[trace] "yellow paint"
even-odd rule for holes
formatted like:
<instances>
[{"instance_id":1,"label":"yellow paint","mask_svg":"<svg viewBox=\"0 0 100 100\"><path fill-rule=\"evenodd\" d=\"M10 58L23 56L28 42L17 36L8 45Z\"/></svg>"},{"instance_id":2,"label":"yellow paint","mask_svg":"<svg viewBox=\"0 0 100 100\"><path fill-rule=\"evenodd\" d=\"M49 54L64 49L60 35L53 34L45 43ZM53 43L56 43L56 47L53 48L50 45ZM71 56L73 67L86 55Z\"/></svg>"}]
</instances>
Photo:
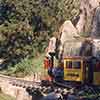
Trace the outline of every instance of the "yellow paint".
<instances>
[{"instance_id":1,"label":"yellow paint","mask_svg":"<svg viewBox=\"0 0 100 100\"><path fill-rule=\"evenodd\" d=\"M94 72L94 84L96 85L100 85L100 72Z\"/></svg>"},{"instance_id":2,"label":"yellow paint","mask_svg":"<svg viewBox=\"0 0 100 100\"><path fill-rule=\"evenodd\" d=\"M83 60L78 58L65 58L64 61L64 80L69 81L76 81L83 82L84 81L84 77L83 74L84 76L83 71L84 73L83 64ZM69 61L70 61L74 62L72 61L76 62L80 62L80 68L79 69L71 68L67 68L66 63L67 62Z\"/></svg>"}]
</instances>

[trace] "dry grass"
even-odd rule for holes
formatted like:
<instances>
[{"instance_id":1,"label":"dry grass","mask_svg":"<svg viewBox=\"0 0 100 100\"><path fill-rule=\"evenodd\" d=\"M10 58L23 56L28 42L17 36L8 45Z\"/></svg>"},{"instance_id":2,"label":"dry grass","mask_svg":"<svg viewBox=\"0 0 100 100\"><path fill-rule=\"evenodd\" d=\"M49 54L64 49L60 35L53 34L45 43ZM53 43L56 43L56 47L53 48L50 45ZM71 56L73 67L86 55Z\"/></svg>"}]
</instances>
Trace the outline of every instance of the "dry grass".
<instances>
[{"instance_id":1,"label":"dry grass","mask_svg":"<svg viewBox=\"0 0 100 100\"><path fill-rule=\"evenodd\" d=\"M12 97L4 94L2 93L0 93L0 100L14 100L16 99Z\"/></svg>"}]
</instances>

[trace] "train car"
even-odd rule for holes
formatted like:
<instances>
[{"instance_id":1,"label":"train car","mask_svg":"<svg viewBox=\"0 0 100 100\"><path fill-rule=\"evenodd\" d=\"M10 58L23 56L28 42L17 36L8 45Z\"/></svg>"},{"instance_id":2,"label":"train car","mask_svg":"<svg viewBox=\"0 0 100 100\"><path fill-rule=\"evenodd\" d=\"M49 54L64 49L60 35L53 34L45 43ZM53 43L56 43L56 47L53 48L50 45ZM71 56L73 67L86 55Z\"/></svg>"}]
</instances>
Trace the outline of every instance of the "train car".
<instances>
[{"instance_id":1,"label":"train car","mask_svg":"<svg viewBox=\"0 0 100 100\"><path fill-rule=\"evenodd\" d=\"M85 74L85 69L83 65L83 59L78 57L67 57L69 58L65 58L64 61L64 80L69 81L73 81L82 82L83 83L84 82Z\"/></svg>"},{"instance_id":2,"label":"train car","mask_svg":"<svg viewBox=\"0 0 100 100\"><path fill-rule=\"evenodd\" d=\"M91 63L94 61L90 59L92 61L89 62L88 60L86 63L82 57L68 57L64 59L64 80L69 81L74 81L84 83L91 83L95 85L100 85L100 77L99 79L100 71L100 62L96 62L96 64L92 65Z\"/></svg>"},{"instance_id":3,"label":"train car","mask_svg":"<svg viewBox=\"0 0 100 100\"><path fill-rule=\"evenodd\" d=\"M62 66L61 64L59 68L59 65L55 67L53 65L50 69L50 65L48 71L50 73L48 73L52 79L57 81L57 79L60 80L58 79L68 82L73 82L85 84L89 83L90 84L96 85L100 85L100 77L99 79L100 71L100 63L98 60L94 65L93 63L95 59L93 58L94 59L90 58L91 59L87 60L81 57L76 57L78 56L74 57L68 57L64 58ZM59 78L60 77L62 78Z\"/></svg>"}]
</instances>

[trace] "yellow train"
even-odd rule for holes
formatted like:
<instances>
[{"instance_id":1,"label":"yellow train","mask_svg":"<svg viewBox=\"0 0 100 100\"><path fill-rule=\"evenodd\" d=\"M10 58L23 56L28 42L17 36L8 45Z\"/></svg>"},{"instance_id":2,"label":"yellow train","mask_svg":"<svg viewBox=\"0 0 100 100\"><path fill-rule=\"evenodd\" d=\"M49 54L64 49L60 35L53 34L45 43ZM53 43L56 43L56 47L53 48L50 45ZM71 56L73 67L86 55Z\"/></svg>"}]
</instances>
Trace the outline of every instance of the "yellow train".
<instances>
[{"instance_id":1,"label":"yellow train","mask_svg":"<svg viewBox=\"0 0 100 100\"><path fill-rule=\"evenodd\" d=\"M65 58L64 61L64 80L69 81L74 81L84 83L89 83L87 82L91 83L90 82L96 85L100 85L100 75L99 77L100 73L100 63L99 62L95 62L97 63L93 65L95 65L94 67L91 63L93 62L93 60L90 62L85 62L83 58L81 57L67 57L69 58Z\"/></svg>"},{"instance_id":2,"label":"yellow train","mask_svg":"<svg viewBox=\"0 0 100 100\"><path fill-rule=\"evenodd\" d=\"M49 76L53 79L51 80L55 80L59 82L64 82L64 81L68 82L66 81L71 82L81 83L83 84L87 83L91 84L91 83L95 85L100 85L100 63L98 60L97 62L95 58L91 58L90 56L89 60L84 59L86 58L79 57L75 56L77 57L68 57L64 58L63 64L60 64L60 66L54 67L52 63L53 59L51 61L49 60L48 59L45 65L48 66L45 68L48 68L48 72ZM48 65L47 63L48 61ZM62 79L63 81L61 81ZM96 63L93 63L94 62Z\"/></svg>"}]
</instances>

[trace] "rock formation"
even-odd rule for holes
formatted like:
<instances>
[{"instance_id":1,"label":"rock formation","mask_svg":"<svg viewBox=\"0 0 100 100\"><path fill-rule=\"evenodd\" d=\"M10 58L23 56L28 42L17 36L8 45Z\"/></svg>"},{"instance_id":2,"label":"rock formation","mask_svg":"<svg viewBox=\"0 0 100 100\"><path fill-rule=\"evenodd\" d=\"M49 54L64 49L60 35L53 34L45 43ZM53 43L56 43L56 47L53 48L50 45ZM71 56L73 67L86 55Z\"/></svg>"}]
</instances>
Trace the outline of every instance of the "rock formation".
<instances>
[{"instance_id":1,"label":"rock formation","mask_svg":"<svg viewBox=\"0 0 100 100\"><path fill-rule=\"evenodd\" d=\"M86 33L90 33L92 29L92 25L94 25L92 23L95 10L99 5L99 0L80 0L80 16L79 14L80 18L76 26L77 29L80 34L81 32L84 33L85 32Z\"/></svg>"},{"instance_id":2,"label":"rock formation","mask_svg":"<svg viewBox=\"0 0 100 100\"><path fill-rule=\"evenodd\" d=\"M90 55L87 54L87 52L91 51L91 43L86 43L89 45L86 45L84 50L82 50L82 53L81 50L81 48L86 41L83 42L83 40L79 39L80 37L78 33L82 33L80 32L88 34L91 36L93 36L91 35L95 36L100 33L99 25L100 25L99 21L99 17L98 17L100 12L99 3L100 0L99 1L97 0L80 0L80 13L79 17L80 17L78 22L77 23L75 27L74 26L71 22L72 21L65 21L61 28L61 30L60 30L62 34L61 35L60 41L61 39L60 53L62 52L64 53L62 53L63 57L70 56L78 56L80 55L80 51L82 54L81 56L92 56L92 51ZM97 49L96 43L98 42L95 42L95 39L93 42L95 51L97 52L96 47ZM95 52L94 53L96 56Z\"/></svg>"},{"instance_id":3,"label":"rock formation","mask_svg":"<svg viewBox=\"0 0 100 100\"><path fill-rule=\"evenodd\" d=\"M93 21L93 26L91 34L91 37L95 38L99 38L100 40L100 7L97 7L95 13Z\"/></svg>"},{"instance_id":4,"label":"rock formation","mask_svg":"<svg viewBox=\"0 0 100 100\"><path fill-rule=\"evenodd\" d=\"M76 28L74 26L70 20L69 21L65 21L63 25L61 27L61 31L60 29L61 35L60 39L61 43L61 44L59 48L60 48L59 53L59 57L60 59L62 55L63 59L64 57L69 56L77 56L75 55L79 56L79 49L81 45L82 41L78 40L80 39L80 36L76 33L78 33Z\"/></svg>"},{"instance_id":5,"label":"rock formation","mask_svg":"<svg viewBox=\"0 0 100 100\"><path fill-rule=\"evenodd\" d=\"M76 29L71 22L72 21L65 21L63 25L62 24L61 37L60 39L62 44L65 44L63 43L67 40L71 40L75 37L79 37L78 33L77 35L77 30Z\"/></svg>"}]
</instances>

